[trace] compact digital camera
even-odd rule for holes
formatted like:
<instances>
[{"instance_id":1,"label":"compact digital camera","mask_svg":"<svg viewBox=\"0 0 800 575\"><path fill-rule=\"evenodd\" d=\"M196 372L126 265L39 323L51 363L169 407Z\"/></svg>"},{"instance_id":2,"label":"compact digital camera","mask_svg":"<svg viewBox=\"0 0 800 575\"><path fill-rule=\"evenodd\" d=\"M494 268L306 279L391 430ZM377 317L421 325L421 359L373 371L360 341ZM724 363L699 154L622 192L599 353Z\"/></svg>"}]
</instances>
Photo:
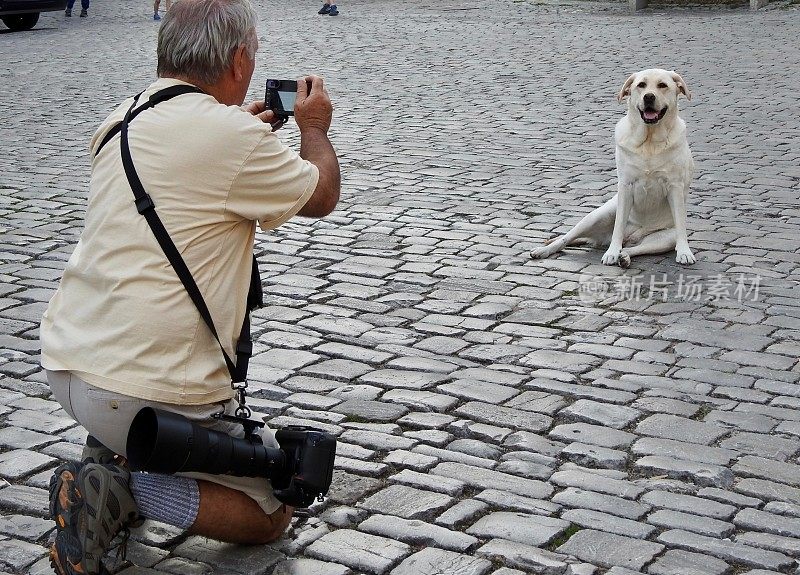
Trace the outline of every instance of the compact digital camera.
<instances>
[{"instance_id":1,"label":"compact digital camera","mask_svg":"<svg viewBox=\"0 0 800 575\"><path fill-rule=\"evenodd\" d=\"M297 92L297 82L293 80L268 79L266 83L266 88L265 99L266 107L274 112L276 116L284 122L288 120L289 116L293 116Z\"/></svg>"}]
</instances>

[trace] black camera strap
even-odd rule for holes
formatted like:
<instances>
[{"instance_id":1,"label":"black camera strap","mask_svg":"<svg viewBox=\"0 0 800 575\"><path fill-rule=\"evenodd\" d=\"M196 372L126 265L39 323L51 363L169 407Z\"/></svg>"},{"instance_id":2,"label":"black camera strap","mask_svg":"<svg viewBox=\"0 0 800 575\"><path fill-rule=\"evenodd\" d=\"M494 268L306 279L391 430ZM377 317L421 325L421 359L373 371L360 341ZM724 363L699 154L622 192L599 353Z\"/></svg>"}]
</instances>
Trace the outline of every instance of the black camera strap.
<instances>
[{"instance_id":1,"label":"black camera strap","mask_svg":"<svg viewBox=\"0 0 800 575\"><path fill-rule=\"evenodd\" d=\"M141 93L136 95L133 103L120 123L115 126L104 138L95 154L119 131L121 137L120 144L122 162L126 176L134 195L134 202L137 210L146 220L163 251L185 288L198 311L219 345L231 378L231 386L237 393L238 406L235 416L247 418L252 414L246 403L247 373L252 350L252 342L250 334L250 310L263 306L263 295L256 258L253 255L251 278L244 320L236 348L236 362L227 354L221 341L209 310L199 289L189 269L156 212L153 200L146 192L134 166L128 140L128 130L130 121L140 113L162 102L182 94L204 92L197 87L186 85L179 85L166 88L153 94L147 102L134 111Z\"/></svg>"}]
</instances>

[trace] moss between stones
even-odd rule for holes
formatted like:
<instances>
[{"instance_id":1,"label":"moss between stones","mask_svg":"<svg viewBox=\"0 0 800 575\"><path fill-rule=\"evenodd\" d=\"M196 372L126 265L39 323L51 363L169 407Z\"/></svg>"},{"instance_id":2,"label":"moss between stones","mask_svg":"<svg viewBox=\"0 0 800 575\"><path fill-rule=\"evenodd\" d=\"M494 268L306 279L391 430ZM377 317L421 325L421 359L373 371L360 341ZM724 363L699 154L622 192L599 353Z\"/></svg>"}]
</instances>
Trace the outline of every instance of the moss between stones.
<instances>
[{"instance_id":1,"label":"moss between stones","mask_svg":"<svg viewBox=\"0 0 800 575\"><path fill-rule=\"evenodd\" d=\"M574 524L570 524L570 526L560 535L553 540L548 546L548 550L555 551L559 547L565 543L576 533L582 529L582 527L578 525Z\"/></svg>"}]
</instances>

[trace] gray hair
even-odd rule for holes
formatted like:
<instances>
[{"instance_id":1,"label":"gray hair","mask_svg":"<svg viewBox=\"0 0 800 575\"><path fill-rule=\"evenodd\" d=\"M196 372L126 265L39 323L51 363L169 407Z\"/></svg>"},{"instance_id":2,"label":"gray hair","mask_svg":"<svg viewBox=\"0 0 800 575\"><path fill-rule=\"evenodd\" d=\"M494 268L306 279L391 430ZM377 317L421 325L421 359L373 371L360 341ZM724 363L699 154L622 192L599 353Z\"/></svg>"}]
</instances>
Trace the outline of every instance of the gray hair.
<instances>
[{"instance_id":1,"label":"gray hair","mask_svg":"<svg viewBox=\"0 0 800 575\"><path fill-rule=\"evenodd\" d=\"M161 24L158 36L157 54L158 58L157 71L159 77L183 77L205 84L215 84L231 64L234 53L239 46L245 45L251 58L256 54L257 40L255 30L256 14L249 0L179 0L168 11Z\"/></svg>"}]
</instances>

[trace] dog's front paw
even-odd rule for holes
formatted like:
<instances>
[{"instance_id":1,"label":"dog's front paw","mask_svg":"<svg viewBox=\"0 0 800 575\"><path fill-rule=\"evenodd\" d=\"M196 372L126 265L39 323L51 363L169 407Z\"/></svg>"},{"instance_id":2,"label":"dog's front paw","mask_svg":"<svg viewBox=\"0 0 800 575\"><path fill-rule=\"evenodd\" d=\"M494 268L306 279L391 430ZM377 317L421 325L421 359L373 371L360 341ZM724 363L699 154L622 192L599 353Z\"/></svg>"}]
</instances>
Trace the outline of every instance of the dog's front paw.
<instances>
[{"instance_id":1,"label":"dog's front paw","mask_svg":"<svg viewBox=\"0 0 800 575\"><path fill-rule=\"evenodd\" d=\"M696 259L692 252L689 248L685 248L677 251L676 262L680 264L694 264L696 261Z\"/></svg>"},{"instance_id":2,"label":"dog's front paw","mask_svg":"<svg viewBox=\"0 0 800 575\"><path fill-rule=\"evenodd\" d=\"M531 259L543 259L549 257L552 253L552 249L548 246L542 246L532 250L530 253Z\"/></svg>"},{"instance_id":3,"label":"dog's front paw","mask_svg":"<svg viewBox=\"0 0 800 575\"><path fill-rule=\"evenodd\" d=\"M619 260L621 251L618 249L610 247L607 251L602 258L602 263L606 265L615 265Z\"/></svg>"}]
</instances>

